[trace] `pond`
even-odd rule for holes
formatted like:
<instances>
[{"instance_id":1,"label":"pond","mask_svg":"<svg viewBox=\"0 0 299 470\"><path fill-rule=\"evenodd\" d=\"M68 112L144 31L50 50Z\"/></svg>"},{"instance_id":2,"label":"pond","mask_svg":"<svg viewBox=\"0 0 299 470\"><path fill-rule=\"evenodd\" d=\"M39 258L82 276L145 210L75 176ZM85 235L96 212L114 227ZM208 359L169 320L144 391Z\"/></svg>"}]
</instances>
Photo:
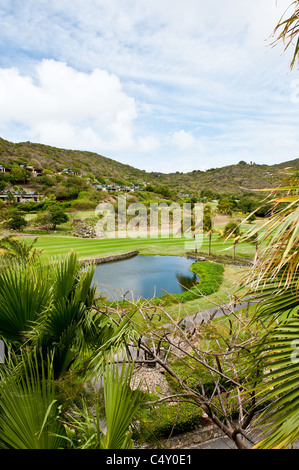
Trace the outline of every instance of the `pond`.
<instances>
[{"instance_id":1,"label":"pond","mask_svg":"<svg viewBox=\"0 0 299 470\"><path fill-rule=\"evenodd\" d=\"M197 275L190 271L190 266L195 260L179 256L137 255L136 257L100 264L96 266L93 280L97 285L98 291L110 300L119 300L124 293L130 291L126 296L127 299L147 298L157 297L167 293L179 294L188 289L198 282L199 279Z\"/></svg>"}]
</instances>

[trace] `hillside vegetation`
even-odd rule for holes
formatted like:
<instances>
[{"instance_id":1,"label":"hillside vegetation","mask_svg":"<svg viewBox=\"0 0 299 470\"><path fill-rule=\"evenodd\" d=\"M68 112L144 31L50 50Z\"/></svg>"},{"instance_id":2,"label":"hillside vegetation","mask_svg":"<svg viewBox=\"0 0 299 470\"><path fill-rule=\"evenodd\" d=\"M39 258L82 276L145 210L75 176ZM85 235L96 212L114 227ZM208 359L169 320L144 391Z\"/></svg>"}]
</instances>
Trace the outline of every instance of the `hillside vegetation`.
<instances>
[{"instance_id":1,"label":"hillside vegetation","mask_svg":"<svg viewBox=\"0 0 299 470\"><path fill-rule=\"evenodd\" d=\"M207 190L218 193L228 193L232 194L244 193L252 189L268 187L274 187L281 182L282 178L280 172L283 167L290 167L299 168L299 158L276 165L263 165L252 162L248 164L242 161L237 164L218 168L212 168L206 171L195 170L185 173L177 172L168 174L156 172L147 172L121 163L93 152L61 149L46 145L27 142L13 143L0 138L0 164L4 165L20 164L38 167L49 172L58 172L67 168L80 175L88 176L92 178L97 178L99 182L110 182L120 184L139 183L146 182L152 185L166 186L178 192L185 192L197 195L202 191Z\"/></svg>"}]
</instances>

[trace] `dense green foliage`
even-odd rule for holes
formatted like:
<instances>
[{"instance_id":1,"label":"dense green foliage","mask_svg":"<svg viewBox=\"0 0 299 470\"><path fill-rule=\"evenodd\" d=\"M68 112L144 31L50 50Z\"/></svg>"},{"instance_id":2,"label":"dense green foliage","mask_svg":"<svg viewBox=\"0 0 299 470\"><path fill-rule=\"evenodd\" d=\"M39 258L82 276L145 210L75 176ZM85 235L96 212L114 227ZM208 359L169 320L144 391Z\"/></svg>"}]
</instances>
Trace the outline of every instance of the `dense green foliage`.
<instances>
[{"instance_id":1,"label":"dense green foliage","mask_svg":"<svg viewBox=\"0 0 299 470\"><path fill-rule=\"evenodd\" d=\"M92 284L94 267L90 265L84 269L74 253L59 261L41 263L37 252L28 253L33 247L9 238L1 241L9 249L4 254L0 275L0 339L6 344L6 359L0 369L0 447L12 449L99 448L132 448L130 425L140 403L139 390L132 391L129 386L133 367L123 368L120 376L111 357L121 347L129 325L126 318L117 324L103 314L96 313L95 288ZM104 381L104 396L101 404L101 394L97 394L93 405L98 409L100 404L107 426L106 432L101 429L96 419L97 427L93 425L94 417L84 406L85 384L102 377ZM82 439L78 438L82 431Z\"/></svg>"},{"instance_id":2,"label":"dense green foliage","mask_svg":"<svg viewBox=\"0 0 299 470\"><path fill-rule=\"evenodd\" d=\"M199 425L203 413L201 408L194 404L182 401L183 402L170 404L168 403L163 403L154 407L147 413L147 417L141 418L140 434L148 441L153 441L158 438L166 438L170 436L194 430Z\"/></svg>"},{"instance_id":3,"label":"dense green foliage","mask_svg":"<svg viewBox=\"0 0 299 470\"><path fill-rule=\"evenodd\" d=\"M245 162L220 168L212 168L206 171L195 170L187 173L178 172L167 174L155 172L146 172L118 162L109 158L90 152L67 150L30 142L12 143L0 138L0 164L8 166L15 164L31 165L42 168L45 172L42 178L37 178L36 184L55 193L58 199L68 200L76 198L82 189L82 183L88 186L88 180L95 183L126 182L141 183L145 182L153 188L157 188L164 196L169 196L169 191L189 193L198 195L201 191L201 198L214 199L219 193L239 194L246 193L250 188L254 189L278 185L282 178L279 173L280 168L289 166L299 167L299 159L283 164L270 166L253 163L247 164ZM0 180L15 184L24 184L23 174L12 175L0 175ZM87 180L83 181L75 175L56 175L67 167L75 173L86 176ZM221 189L218 185L221 180ZM68 190L64 189L68 186Z\"/></svg>"},{"instance_id":4,"label":"dense green foliage","mask_svg":"<svg viewBox=\"0 0 299 470\"><path fill-rule=\"evenodd\" d=\"M12 211L8 211L7 218L7 219L4 224L4 228L7 228L11 230L17 230L15 231L21 230L25 227L27 226L27 222L21 212L14 210L10 210Z\"/></svg>"}]
</instances>

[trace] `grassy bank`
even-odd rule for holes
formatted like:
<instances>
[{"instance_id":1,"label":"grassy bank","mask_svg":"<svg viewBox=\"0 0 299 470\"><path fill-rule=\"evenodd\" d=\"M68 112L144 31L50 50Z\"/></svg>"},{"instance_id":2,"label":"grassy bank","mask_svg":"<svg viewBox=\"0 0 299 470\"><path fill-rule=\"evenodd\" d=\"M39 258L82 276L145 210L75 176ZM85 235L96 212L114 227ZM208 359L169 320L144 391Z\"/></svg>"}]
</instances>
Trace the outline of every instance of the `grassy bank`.
<instances>
[{"instance_id":1,"label":"grassy bank","mask_svg":"<svg viewBox=\"0 0 299 470\"><path fill-rule=\"evenodd\" d=\"M218 291L222 283L223 279L224 267L218 264L206 261L202 262L196 262L192 264L190 270L199 276L199 280L196 285L182 293L178 294L166 294L152 301L157 305L161 304L166 305L190 302L192 300L196 300L203 296L208 296Z\"/></svg>"}]
</instances>

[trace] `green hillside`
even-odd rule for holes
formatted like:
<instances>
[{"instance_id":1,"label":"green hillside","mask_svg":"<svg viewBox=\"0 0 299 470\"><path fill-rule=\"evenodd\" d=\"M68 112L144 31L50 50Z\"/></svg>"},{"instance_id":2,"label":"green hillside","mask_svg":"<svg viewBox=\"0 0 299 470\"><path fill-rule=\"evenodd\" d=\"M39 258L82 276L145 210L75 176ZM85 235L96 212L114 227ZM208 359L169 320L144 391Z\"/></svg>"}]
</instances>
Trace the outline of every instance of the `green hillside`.
<instances>
[{"instance_id":1,"label":"green hillside","mask_svg":"<svg viewBox=\"0 0 299 470\"><path fill-rule=\"evenodd\" d=\"M291 166L299 169L299 158L276 165L262 165L255 163L248 164L244 162L219 168L212 168L206 171L195 170L187 173L176 172L167 174L156 172L146 172L121 163L93 152L61 149L50 146L28 142L12 143L0 138L0 165L8 166L14 163L38 167L55 173L67 168L79 174L98 178L99 182L103 180L111 182L119 180L125 184L130 182L137 183L146 182L155 186L167 186L177 192L182 192L190 194L198 194L203 190L210 190L217 193L243 193L251 189L276 186L282 179L280 172L282 168Z\"/></svg>"}]
</instances>

